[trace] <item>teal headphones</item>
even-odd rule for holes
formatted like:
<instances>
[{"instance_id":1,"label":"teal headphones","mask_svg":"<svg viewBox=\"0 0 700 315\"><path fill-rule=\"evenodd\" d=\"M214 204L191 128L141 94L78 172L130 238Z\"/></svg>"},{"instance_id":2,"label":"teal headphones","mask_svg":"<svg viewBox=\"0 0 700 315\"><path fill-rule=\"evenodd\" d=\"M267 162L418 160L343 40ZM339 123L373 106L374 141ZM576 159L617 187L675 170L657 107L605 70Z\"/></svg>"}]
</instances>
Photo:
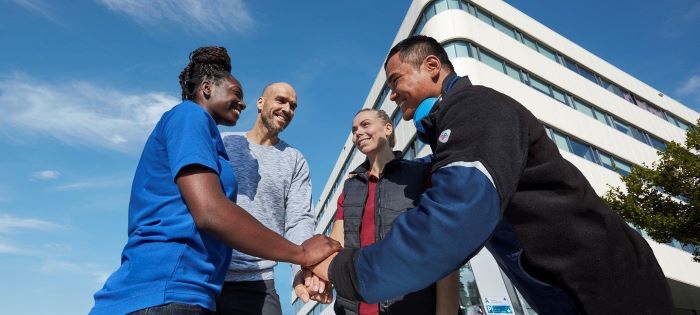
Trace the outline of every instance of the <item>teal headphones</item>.
<instances>
[{"instance_id":1,"label":"teal headphones","mask_svg":"<svg viewBox=\"0 0 700 315\"><path fill-rule=\"evenodd\" d=\"M421 122L421 120L429 114L433 107L441 98L430 97L422 101L416 109L413 119L416 128L419 133L425 133L425 130Z\"/></svg>"},{"instance_id":2,"label":"teal headphones","mask_svg":"<svg viewBox=\"0 0 700 315\"><path fill-rule=\"evenodd\" d=\"M445 88L442 93L439 97L430 97L422 101L417 107L413 117L413 121L415 126L417 130L417 135L418 139L425 143L430 143L426 133L426 131L421 121L430 113L434 106L442 100L442 95L446 94L454 85L460 78L459 76L455 75L451 77L447 83Z\"/></svg>"}]
</instances>

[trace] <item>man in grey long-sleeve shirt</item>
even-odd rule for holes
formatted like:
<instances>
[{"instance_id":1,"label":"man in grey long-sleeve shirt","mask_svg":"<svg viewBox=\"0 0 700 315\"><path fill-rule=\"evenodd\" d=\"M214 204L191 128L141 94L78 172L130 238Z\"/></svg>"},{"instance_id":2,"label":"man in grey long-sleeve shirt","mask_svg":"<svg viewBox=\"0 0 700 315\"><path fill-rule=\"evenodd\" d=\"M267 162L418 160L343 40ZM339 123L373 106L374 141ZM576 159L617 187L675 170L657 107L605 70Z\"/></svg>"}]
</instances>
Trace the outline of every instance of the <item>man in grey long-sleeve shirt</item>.
<instances>
[{"instance_id":1,"label":"man in grey long-sleeve shirt","mask_svg":"<svg viewBox=\"0 0 700 315\"><path fill-rule=\"evenodd\" d=\"M315 220L311 207L311 185L308 165L301 152L278 138L279 133L287 127L292 119L297 105L296 91L287 83L280 82L267 85L257 102L258 113L255 124L251 130L246 133L226 133L222 135L224 144L238 182L238 204L266 226L279 233L292 242L299 244L313 235ZM279 297L274 289L274 279L273 268L277 263L248 255L234 250L224 286L221 294L217 301L217 314L260 314L281 315L281 307ZM292 269L294 275L301 270L295 264Z\"/></svg>"}]
</instances>

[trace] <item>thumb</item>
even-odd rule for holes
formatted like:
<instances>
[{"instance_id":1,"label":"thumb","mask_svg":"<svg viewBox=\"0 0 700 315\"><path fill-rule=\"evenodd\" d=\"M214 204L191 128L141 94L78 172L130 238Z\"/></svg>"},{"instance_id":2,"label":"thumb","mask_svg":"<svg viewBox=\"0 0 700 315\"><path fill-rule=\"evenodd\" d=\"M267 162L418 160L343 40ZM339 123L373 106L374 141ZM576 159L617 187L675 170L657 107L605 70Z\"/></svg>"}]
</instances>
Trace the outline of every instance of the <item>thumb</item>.
<instances>
[{"instance_id":1,"label":"thumb","mask_svg":"<svg viewBox=\"0 0 700 315\"><path fill-rule=\"evenodd\" d=\"M297 297L301 298L304 303L306 303L308 302L310 298L309 294L303 284L299 284L294 287L295 294L296 292Z\"/></svg>"}]
</instances>

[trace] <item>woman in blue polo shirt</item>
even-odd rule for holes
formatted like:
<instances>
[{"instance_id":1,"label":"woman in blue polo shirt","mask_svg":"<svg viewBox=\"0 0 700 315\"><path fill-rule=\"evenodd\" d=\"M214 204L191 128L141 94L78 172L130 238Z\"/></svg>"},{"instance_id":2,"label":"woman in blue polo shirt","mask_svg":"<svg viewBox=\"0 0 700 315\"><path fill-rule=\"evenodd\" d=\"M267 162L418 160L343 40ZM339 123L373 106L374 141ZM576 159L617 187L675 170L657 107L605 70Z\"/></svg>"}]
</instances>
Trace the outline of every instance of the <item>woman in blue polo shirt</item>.
<instances>
[{"instance_id":1,"label":"woman in blue polo shirt","mask_svg":"<svg viewBox=\"0 0 700 315\"><path fill-rule=\"evenodd\" d=\"M95 305L89 314L207 314L215 309L215 297L220 291L231 255L231 247L265 259L289 262L306 266L314 264L340 248L339 243L320 236L309 239L301 245L295 245L262 225L244 210L234 204L237 185L216 124L234 125L244 107L242 86L231 74L230 59L224 47L202 47L191 53L189 63L180 75L183 101L164 114L147 140L134 177L129 206L128 239L123 251L119 269L110 276L102 289L95 294Z\"/></svg>"}]
</instances>

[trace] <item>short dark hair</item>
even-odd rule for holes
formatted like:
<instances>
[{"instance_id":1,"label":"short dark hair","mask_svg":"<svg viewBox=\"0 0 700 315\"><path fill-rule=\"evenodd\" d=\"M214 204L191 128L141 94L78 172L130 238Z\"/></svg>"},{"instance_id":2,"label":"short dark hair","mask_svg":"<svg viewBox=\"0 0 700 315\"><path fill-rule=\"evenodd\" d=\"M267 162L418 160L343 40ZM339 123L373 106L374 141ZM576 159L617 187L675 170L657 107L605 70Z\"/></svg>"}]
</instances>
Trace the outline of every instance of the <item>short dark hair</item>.
<instances>
[{"instance_id":1,"label":"short dark hair","mask_svg":"<svg viewBox=\"0 0 700 315\"><path fill-rule=\"evenodd\" d=\"M390 51L384 64L385 69L390 58L397 53L399 53L399 58L402 62L406 62L412 64L416 67L419 67L425 58L430 55L434 55L438 58L442 65L452 71L454 71L454 67L450 61L446 52L442 46L434 38L422 35L414 35L403 40L396 44Z\"/></svg>"},{"instance_id":2,"label":"short dark hair","mask_svg":"<svg viewBox=\"0 0 700 315\"><path fill-rule=\"evenodd\" d=\"M210 80L217 82L228 77L233 77L231 74L231 64L229 55L224 47L210 46L199 48L190 53L188 65L183 69L179 76L183 100L194 100L197 88L206 80Z\"/></svg>"}]
</instances>

